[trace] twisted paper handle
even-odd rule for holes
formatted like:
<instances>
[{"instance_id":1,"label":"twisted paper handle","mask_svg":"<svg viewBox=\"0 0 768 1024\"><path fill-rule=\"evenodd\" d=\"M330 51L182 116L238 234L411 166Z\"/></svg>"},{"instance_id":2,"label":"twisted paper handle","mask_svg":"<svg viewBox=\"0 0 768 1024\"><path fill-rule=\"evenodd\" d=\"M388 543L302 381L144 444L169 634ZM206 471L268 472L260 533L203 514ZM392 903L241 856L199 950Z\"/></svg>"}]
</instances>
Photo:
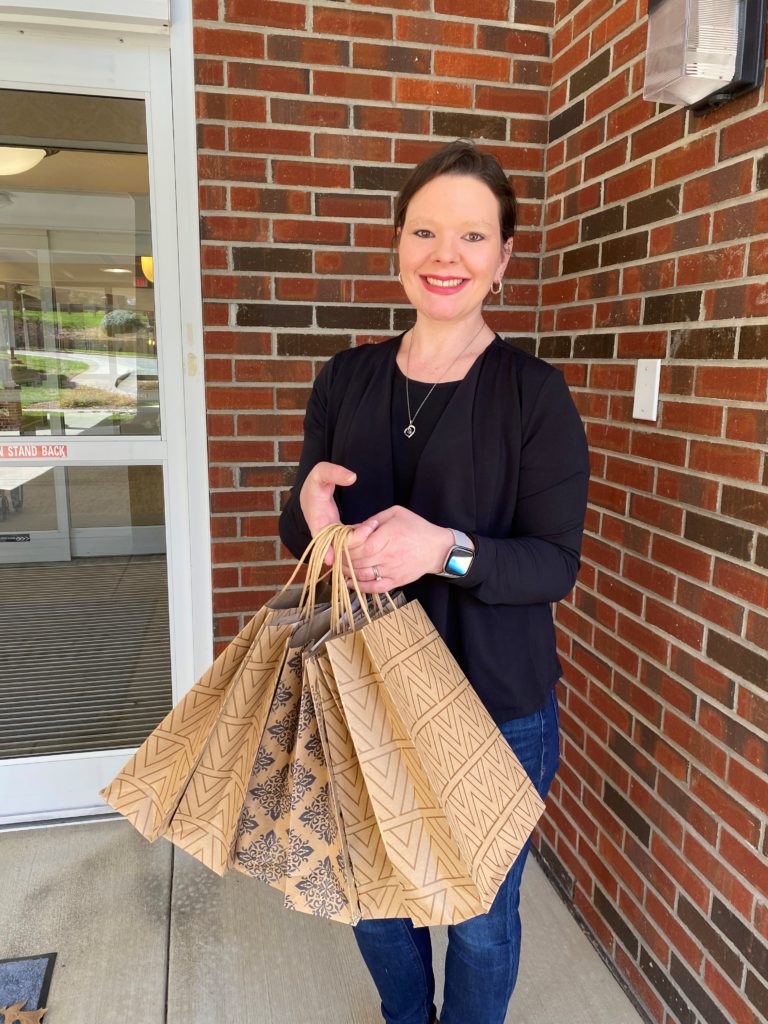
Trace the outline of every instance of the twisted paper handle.
<instances>
[{"instance_id":1,"label":"twisted paper handle","mask_svg":"<svg viewBox=\"0 0 768 1024\"><path fill-rule=\"evenodd\" d=\"M283 593L293 584L303 565L307 562L307 571L298 606L300 611L309 618L314 615L320 583L330 574L331 598L331 627L333 632L339 632L345 621L351 621L353 612L351 599L343 571L344 558L348 553L348 538L354 528L340 523L334 523L322 528L312 539L301 556L293 572L283 588ZM370 621L367 605L358 583L350 569L350 579L364 612ZM332 547L335 557L330 570L325 564L326 556Z\"/></svg>"},{"instance_id":2,"label":"twisted paper handle","mask_svg":"<svg viewBox=\"0 0 768 1024\"><path fill-rule=\"evenodd\" d=\"M321 529L312 539L302 555L294 571L282 590L287 589L295 580L303 563L307 561L307 572L299 602L299 610L308 617L313 617L317 601L317 592L320 584L330 573L331 604L331 631L337 633L354 620L354 611L349 586L350 582L363 613L368 621L372 621L369 605L370 600L376 613L384 613L386 606L384 597L392 609L397 605L391 593L364 595L349 563L349 538L354 530L352 526L334 522ZM330 548L334 548L334 560L330 569L324 564ZM344 567L346 561L347 565L346 575Z\"/></svg>"}]
</instances>

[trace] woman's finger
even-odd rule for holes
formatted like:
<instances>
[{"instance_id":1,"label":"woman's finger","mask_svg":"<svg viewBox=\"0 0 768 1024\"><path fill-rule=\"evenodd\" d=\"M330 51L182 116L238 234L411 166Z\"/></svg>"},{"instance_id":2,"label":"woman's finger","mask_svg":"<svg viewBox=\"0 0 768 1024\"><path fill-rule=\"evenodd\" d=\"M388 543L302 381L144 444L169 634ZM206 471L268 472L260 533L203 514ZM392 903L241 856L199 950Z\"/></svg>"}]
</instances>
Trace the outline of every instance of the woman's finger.
<instances>
[{"instance_id":1,"label":"woman's finger","mask_svg":"<svg viewBox=\"0 0 768 1024\"><path fill-rule=\"evenodd\" d=\"M354 527L353 531L348 538L348 547L351 551L359 548L368 541L378 528L379 524L376 518L365 522Z\"/></svg>"}]
</instances>

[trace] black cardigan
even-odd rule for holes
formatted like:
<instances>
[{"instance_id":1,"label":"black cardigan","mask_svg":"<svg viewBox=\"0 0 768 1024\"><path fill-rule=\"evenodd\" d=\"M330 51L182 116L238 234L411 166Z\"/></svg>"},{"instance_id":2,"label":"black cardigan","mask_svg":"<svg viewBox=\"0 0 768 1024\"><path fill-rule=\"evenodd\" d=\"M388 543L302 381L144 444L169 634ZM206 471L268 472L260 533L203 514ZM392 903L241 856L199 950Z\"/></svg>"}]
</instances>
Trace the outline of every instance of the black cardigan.
<instances>
[{"instance_id":1,"label":"black cardigan","mask_svg":"<svg viewBox=\"0 0 768 1024\"><path fill-rule=\"evenodd\" d=\"M497 336L470 368L426 444L415 477L409 508L431 522L472 534L477 551L468 575L454 580L428 574L404 589L409 598L418 598L496 722L538 711L562 672L556 651L550 603L563 598L573 587L578 569L589 471L585 432L561 372ZM392 382L401 337L340 352L327 363L316 380L306 411L304 444L294 486L280 520L280 537L298 558L311 538L299 501L300 489L310 469L319 461L332 461L357 473L355 485L336 488L335 497L343 522L358 523L394 504L390 425Z\"/></svg>"}]
</instances>

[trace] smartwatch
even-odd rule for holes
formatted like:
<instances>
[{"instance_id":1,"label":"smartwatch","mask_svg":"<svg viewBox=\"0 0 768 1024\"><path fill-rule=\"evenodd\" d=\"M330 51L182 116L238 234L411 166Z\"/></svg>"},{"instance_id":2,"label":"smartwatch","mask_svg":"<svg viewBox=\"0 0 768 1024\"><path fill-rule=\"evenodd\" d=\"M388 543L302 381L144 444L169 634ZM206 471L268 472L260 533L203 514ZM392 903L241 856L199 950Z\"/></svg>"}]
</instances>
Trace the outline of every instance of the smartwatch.
<instances>
[{"instance_id":1,"label":"smartwatch","mask_svg":"<svg viewBox=\"0 0 768 1024\"><path fill-rule=\"evenodd\" d=\"M436 574L443 577L458 578L465 576L469 571L473 561L475 553L474 544L468 535L453 528L454 544L448 552L442 571Z\"/></svg>"}]
</instances>

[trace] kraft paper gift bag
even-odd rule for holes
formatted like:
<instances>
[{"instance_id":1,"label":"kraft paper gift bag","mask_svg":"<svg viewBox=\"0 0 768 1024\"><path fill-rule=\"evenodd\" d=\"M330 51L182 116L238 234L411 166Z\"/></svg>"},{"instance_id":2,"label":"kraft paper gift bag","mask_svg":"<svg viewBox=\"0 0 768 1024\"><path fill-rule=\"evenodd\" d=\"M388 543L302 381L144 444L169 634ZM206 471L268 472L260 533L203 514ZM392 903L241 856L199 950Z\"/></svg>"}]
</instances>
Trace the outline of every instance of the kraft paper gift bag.
<instances>
[{"instance_id":1,"label":"kraft paper gift bag","mask_svg":"<svg viewBox=\"0 0 768 1024\"><path fill-rule=\"evenodd\" d=\"M359 916L366 919L410 916L404 900L404 883L389 859L349 728L330 662L324 651L305 658L304 671L310 685L317 717L318 730L333 767L329 781L334 802L342 821L350 866L353 876Z\"/></svg>"},{"instance_id":2,"label":"kraft paper gift bag","mask_svg":"<svg viewBox=\"0 0 768 1024\"><path fill-rule=\"evenodd\" d=\"M544 808L537 792L418 603L403 604L403 596L370 602L358 592L355 606L342 574L344 547L352 528L335 525L321 531L310 546L307 582L300 595L285 590L259 613L152 735L103 794L150 839L163 834L220 874L232 866L281 889L288 907L334 920L354 923L361 917L411 917L416 924L451 924L485 912ZM317 592L328 546L336 550L328 610L318 615Z\"/></svg>"},{"instance_id":3,"label":"kraft paper gift bag","mask_svg":"<svg viewBox=\"0 0 768 1024\"><path fill-rule=\"evenodd\" d=\"M331 638L318 656L326 679L332 677L380 836L384 855L380 861L403 885L395 899L416 924L451 924L487 911L508 872L534 828L545 806L538 792L417 601L390 610L360 627ZM331 743L331 765L349 755L348 745L337 752ZM356 847L347 834L353 870L357 879ZM340 796L342 818L350 811ZM340 772L331 771L340 783Z\"/></svg>"},{"instance_id":4,"label":"kraft paper gift bag","mask_svg":"<svg viewBox=\"0 0 768 1024\"><path fill-rule=\"evenodd\" d=\"M262 608L158 726L101 794L104 800L122 814L150 841L164 835L218 873L224 873L265 719L271 702L275 679L281 667L290 636L303 615L309 594L306 587L286 588Z\"/></svg>"},{"instance_id":5,"label":"kraft paper gift bag","mask_svg":"<svg viewBox=\"0 0 768 1024\"><path fill-rule=\"evenodd\" d=\"M242 808L233 851L233 866L242 872L270 884L284 893L286 907L351 924L359 918L341 823L330 789L330 771L310 689L303 671L303 653L309 644L328 631L329 619L327 612L295 631L277 681Z\"/></svg>"}]
</instances>

